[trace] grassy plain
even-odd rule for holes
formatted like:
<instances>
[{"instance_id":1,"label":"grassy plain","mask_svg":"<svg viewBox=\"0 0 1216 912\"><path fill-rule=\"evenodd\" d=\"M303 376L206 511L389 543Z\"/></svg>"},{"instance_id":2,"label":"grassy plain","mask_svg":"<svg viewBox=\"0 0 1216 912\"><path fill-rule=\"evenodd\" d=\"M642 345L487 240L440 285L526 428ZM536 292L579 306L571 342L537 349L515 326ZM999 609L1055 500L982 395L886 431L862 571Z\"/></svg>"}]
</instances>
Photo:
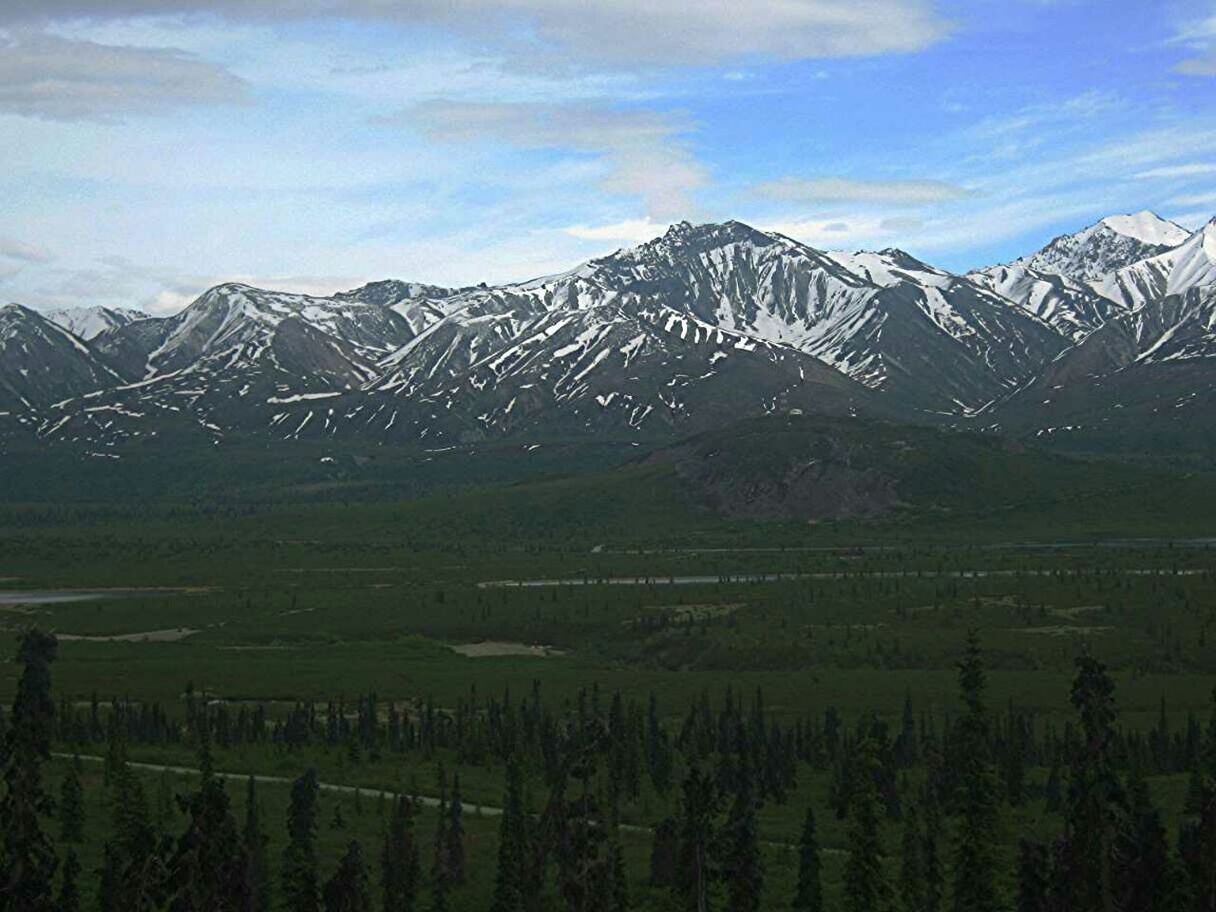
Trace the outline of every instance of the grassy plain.
<instances>
[{"instance_id":1,"label":"grassy plain","mask_svg":"<svg viewBox=\"0 0 1216 912\"><path fill-rule=\"evenodd\" d=\"M1216 542L1210 542L1216 483L1204 475L1150 475L1096 462L1059 480L1033 484L995 468L983 503L946 499L942 510L901 512L883 521L808 524L747 522L717 518L687 496L667 467L635 464L618 471L472 489L428 484L426 497L402 501L400 488L367 481L299 479L295 496L266 496L270 481L234 486L228 498L210 488L191 498L167 482L163 496L136 503L103 484L53 502L11 499L0 510L0 656L11 656L18 630L32 623L65 635L54 671L57 696L75 702L116 697L157 703L180 718L187 685L215 700L264 705L274 719L302 700L354 699L373 690L384 704L450 706L467 695L526 694L537 681L548 705L559 706L590 686L645 701L652 692L672 728L701 693L763 691L769 712L782 719L818 717L834 706L850 727L867 711L895 721L909 693L917 711L943 718L958 711L954 668L968 628L980 629L990 672L990 702L1060 726L1072 717L1068 696L1074 656L1087 648L1112 667L1123 726L1147 731L1164 711L1173 729L1207 715L1216 674ZM324 822L342 801L346 830L323 826L322 856L331 861L354 833L374 855L381 825L371 793L387 789L433 794L437 763L457 769L455 756L350 760L342 749L242 746L216 752L219 770L291 777L314 765L323 781L368 789L360 813L349 796L326 795ZM803 768L792 800L761 812L769 894L783 905L795 878L791 843L807 802L825 809L830 775ZM485 908L493 870L495 823L472 810L501 800L502 770L489 766L463 768L474 879L454 907ZM1005 815L1009 832L1054 833L1060 821L1037 801ZM829 893L838 890L844 827L825 810L821 815ZM466 657L450 647L485 641L551 646L551 654ZM643 829L674 809L671 800L646 792L623 812L628 823ZM261 789L276 863L287 787L269 783ZM1169 776L1150 783L1172 826L1182 808L1186 777ZM640 829L625 831L634 890L642 897L649 836ZM134 760L191 765L190 747L131 745ZM4 592L90 589L97 597L50 604ZM102 832L104 793L88 763L91 826ZM11 700L18 668L0 663L0 699ZM434 820L424 813L420 828L428 846ZM899 830L891 825L885 839L894 850Z\"/></svg>"}]
</instances>

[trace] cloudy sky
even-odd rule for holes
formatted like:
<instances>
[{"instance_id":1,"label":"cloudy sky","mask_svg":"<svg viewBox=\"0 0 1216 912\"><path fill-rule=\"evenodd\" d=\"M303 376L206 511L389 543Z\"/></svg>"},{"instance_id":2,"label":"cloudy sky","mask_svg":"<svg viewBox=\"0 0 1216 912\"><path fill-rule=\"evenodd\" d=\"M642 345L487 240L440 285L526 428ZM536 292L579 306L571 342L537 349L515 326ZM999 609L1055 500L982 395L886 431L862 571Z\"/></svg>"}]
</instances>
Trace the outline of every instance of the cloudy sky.
<instances>
[{"instance_id":1,"label":"cloudy sky","mask_svg":"<svg viewBox=\"0 0 1216 912\"><path fill-rule=\"evenodd\" d=\"M0 298L45 307L97 303L173 312L214 282L233 278L291 290L328 292L384 276L456 285L528 278L646 239L676 220L740 219L829 249L898 246L951 269L1009 259L1106 214L1151 208L1191 228L1216 215L1216 0L415 0L5 0L0 6Z\"/></svg>"}]
</instances>

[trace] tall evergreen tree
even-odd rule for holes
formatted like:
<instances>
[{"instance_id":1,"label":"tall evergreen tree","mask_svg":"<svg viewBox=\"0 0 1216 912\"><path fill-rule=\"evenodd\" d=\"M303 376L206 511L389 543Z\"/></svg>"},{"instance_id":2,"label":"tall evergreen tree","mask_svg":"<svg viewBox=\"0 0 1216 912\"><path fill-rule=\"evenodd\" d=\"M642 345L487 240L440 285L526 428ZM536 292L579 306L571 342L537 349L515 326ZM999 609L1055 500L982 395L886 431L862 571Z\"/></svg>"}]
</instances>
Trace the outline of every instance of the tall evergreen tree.
<instances>
[{"instance_id":1,"label":"tall evergreen tree","mask_svg":"<svg viewBox=\"0 0 1216 912\"><path fill-rule=\"evenodd\" d=\"M106 855L102 878L109 876L114 908L129 912L148 912L160 908L164 898L166 874L163 848L150 821L141 780L127 762L124 743L117 729L111 731L107 757L109 773L109 799L112 812L110 852Z\"/></svg>"},{"instance_id":2,"label":"tall evergreen tree","mask_svg":"<svg viewBox=\"0 0 1216 912\"><path fill-rule=\"evenodd\" d=\"M941 863L936 834L933 830L927 830L923 839L924 859L924 873L925 883L924 906L925 912L941 912L945 899L946 876Z\"/></svg>"},{"instance_id":3,"label":"tall evergreen tree","mask_svg":"<svg viewBox=\"0 0 1216 912\"><path fill-rule=\"evenodd\" d=\"M452 794L447 810L447 818L444 851L447 875L450 883L454 885L464 884L466 878L465 861L465 838L459 773L454 774Z\"/></svg>"},{"instance_id":4,"label":"tall evergreen tree","mask_svg":"<svg viewBox=\"0 0 1216 912\"><path fill-rule=\"evenodd\" d=\"M1216 911L1216 688L1212 695L1212 711L1202 749L1196 759L1186 810L1188 817L1180 834L1178 850L1180 858L1179 873L1184 872L1194 909L1210 912Z\"/></svg>"},{"instance_id":5,"label":"tall evergreen tree","mask_svg":"<svg viewBox=\"0 0 1216 912\"><path fill-rule=\"evenodd\" d=\"M122 866L116 850L111 843L106 843L103 848L103 863L97 874L99 880L97 898L97 906L98 912L117 912L121 909L125 912L125 908L120 904L119 891L122 875Z\"/></svg>"},{"instance_id":6,"label":"tall evergreen tree","mask_svg":"<svg viewBox=\"0 0 1216 912\"><path fill-rule=\"evenodd\" d=\"M310 769L297 779L292 786L287 822L288 844L284 851L281 872L283 904L286 912L319 912L319 900L317 862L315 851L318 787L315 771Z\"/></svg>"},{"instance_id":7,"label":"tall evergreen tree","mask_svg":"<svg viewBox=\"0 0 1216 912\"><path fill-rule=\"evenodd\" d=\"M890 892L883 866L883 850L880 831L879 798L877 779L880 769L876 743L867 735L857 747L856 766L849 811L848 852L844 873L844 907L847 912L872 912L886 907Z\"/></svg>"},{"instance_id":8,"label":"tall evergreen tree","mask_svg":"<svg viewBox=\"0 0 1216 912\"><path fill-rule=\"evenodd\" d=\"M245 880L247 869L244 848L228 795L221 780L211 772L203 748L203 774L198 791L188 797L184 805L188 818L187 828L177 841L169 867L169 912L243 912L249 892Z\"/></svg>"},{"instance_id":9,"label":"tall evergreen tree","mask_svg":"<svg viewBox=\"0 0 1216 912\"><path fill-rule=\"evenodd\" d=\"M997 912L1000 906L998 890L999 870L999 795L997 774L991 759L990 725L985 701L986 677L977 632L969 631L965 654L958 667L959 683L965 711L957 726L957 745L960 779L958 794L959 821L954 850L954 882L953 899L955 912Z\"/></svg>"},{"instance_id":10,"label":"tall evergreen tree","mask_svg":"<svg viewBox=\"0 0 1216 912\"><path fill-rule=\"evenodd\" d=\"M1165 879L1169 862L1169 848L1165 830L1160 814L1152 803L1147 784L1138 771L1133 771L1127 786L1129 813L1115 849L1118 860L1117 880L1120 885L1117 898L1119 908L1155 912L1162 910L1168 896L1169 886Z\"/></svg>"},{"instance_id":11,"label":"tall evergreen tree","mask_svg":"<svg viewBox=\"0 0 1216 912\"><path fill-rule=\"evenodd\" d=\"M62 872L61 886L55 904L55 912L80 912L80 895L78 881L81 867L74 849L69 848L66 855Z\"/></svg>"},{"instance_id":12,"label":"tall evergreen tree","mask_svg":"<svg viewBox=\"0 0 1216 912\"><path fill-rule=\"evenodd\" d=\"M1128 818L1126 797L1111 755L1116 711L1113 697L1114 685L1102 664L1088 654L1076 659L1077 673L1073 683L1071 699L1081 718L1081 745L1074 753L1065 806L1066 825L1057 881L1055 901L1073 912L1113 912L1118 902L1117 840Z\"/></svg>"},{"instance_id":13,"label":"tall evergreen tree","mask_svg":"<svg viewBox=\"0 0 1216 912\"><path fill-rule=\"evenodd\" d=\"M414 802L407 797L398 796L385 835L381 859L381 878L384 912L414 912L421 872L419 847L413 830ZM436 872L436 876L446 879L446 872Z\"/></svg>"},{"instance_id":14,"label":"tall evergreen tree","mask_svg":"<svg viewBox=\"0 0 1216 912\"><path fill-rule=\"evenodd\" d=\"M57 641L53 636L34 629L22 634L15 658L23 668L12 707L10 722L0 749L0 761L5 789L0 804L0 912L50 912L57 859L51 842L42 829L41 818L53 811L53 802L45 792L42 779L42 765L49 760L55 708L51 693L51 665L56 657Z\"/></svg>"},{"instance_id":15,"label":"tall evergreen tree","mask_svg":"<svg viewBox=\"0 0 1216 912\"><path fill-rule=\"evenodd\" d=\"M901 912L924 912L926 905L926 894L924 838L916 805L911 805L905 813L904 826L901 848L901 861L899 881L899 895Z\"/></svg>"},{"instance_id":16,"label":"tall evergreen tree","mask_svg":"<svg viewBox=\"0 0 1216 912\"><path fill-rule=\"evenodd\" d=\"M371 912L372 905L368 882L368 875L360 844L356 841L350 841L334 875L326 883L323 890L325 912Z\"/></svg>"},{"instance_id":17,"label":"tall evergreen tree","mask_svg":"<svg viewBox=\"0 0 1216 912\"><path fill-rule=\"evenodd\" d=\"M1023 838L1019 843L1018 854L1018 888L1016 904L1016 912L1048 912L1048 890L1050 882L1050 861L1047 846Z\"/></svg>"},{"instance_id":18,"label":"tall evergreen tree","mask_svg":"<svg viewBox=\"0 0 1216 912\"><path fill-rule=\"evenodd\" d=\"M614 840L610 846L608 859L609 873L608 897L609 901L608 912L627 912L630 906L628 886L627 870L623 851L619 842Z\"/></svg>"},{"instance_id":19,"label":"tall evergreen tree","mask_svg":"<svg viewBox=\"0 0 1216 912\"><path fill-rule=\"evenodd\" d=\"M677 889L683 900L683 905L687 912L707 912L711 907L711 888L718 874L714 858L714 850L717 837L714 824L718 811L718 799L713 780L694 766L688 773L683 783L680 826L680 845L677 872Z\"/></svg>"},{"instance_id":20,"label":"tall evergreen tree","mask_svg":"<svg viewBox=\"0 0 1216 912\"><path fill-rule=\"evenodd\" d=\"M83 831L85 819L84 798L78 768L79 758L75 758L69 766L61 784L59 808L60 836L61 841L67 844L80 844L83 840Z\"/></svg>"},{"instance_id":21,"label":"tall evergreen tree","mask_svg":"<svg viewBox=\"0 0 1216 912\"><path fill-rule=\"evenodd\" d=\"M523 803L521 776L517 761L512 758L507 765L507 787L500 821L498 863L491 912L521 912L524 908L524 878L525 866L528 862L527 827Z\"/></svg>"},{"instance_id":22,"label":"tall evergreen tree","mask_svg":"<svg viewBox=\"0 0 1216 912\"><path fill-rule=\"evenodd\" d=\"M652 887L675 888L677 881L676 873L679 848L679 835L675 819L665 817L655 828L651 847L649 882Z\"/></svg>"},{"instance_id":23,"label":"tall evergreen tree","mask_svg":"<svg viewBox=\"0 0 1216 912\"><path fill-rule=\"evenodd\" d=\"M271 888L267 852L269 842L261 822L261 808L257 797L255 777L250 776L247 784L245 818L242 836L243 857L245 866L244 885L246 894L245 912L269 912L271 905Z\"/></svg>"},{"instance_id":24,"label":"tall evergreen tree","mask_svg":"<svg viewBox=\"0 0 1216 912\"><path fill-rule=\"evenodd\" d=\"M731 912L759 912L763 882L763 870L759 847L755 801L752 790L750 774L745 771L742 777L728 817L725 833L726 849L721 872L727 886L728 904Z\"/></svg>"},{"instance_id":25,"label":"tall evergreen tree","mask_svg":"<svg viewBox=\"0 0 1216 912\"><path fill-rule=\"evenodd\" d=\"M804 820L799 846L799 869L796 893L792 905L794 912L823 912L824 906L821 869L821 860L814 813L812 808L808 806Z\"/></svg>"}]
</instances>

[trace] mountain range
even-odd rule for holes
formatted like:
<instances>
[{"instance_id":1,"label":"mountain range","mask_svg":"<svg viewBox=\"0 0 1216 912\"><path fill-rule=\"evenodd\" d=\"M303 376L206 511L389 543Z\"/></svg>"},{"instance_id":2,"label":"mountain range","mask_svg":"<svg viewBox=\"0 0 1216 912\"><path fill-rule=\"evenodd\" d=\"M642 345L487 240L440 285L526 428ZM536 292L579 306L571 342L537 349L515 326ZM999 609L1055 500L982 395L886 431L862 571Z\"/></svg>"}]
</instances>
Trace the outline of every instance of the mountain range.
<instances>
[{"instance_id":1,"label":"mountain range","mask_svg":"<svg viewBox=\"0 0 1216 912\"><path fill-rule=\"evenodd\" d=\"M390 280L320 298L229 283L211 288L174 317L150 317L135 311L90 307L43 314L16 304L0 308L0 437L68 443L115 456L134 441L171 440L218 443L230 438L360 440L437 448L492 438L546 439L594 435L653 440L700 432L749 415L784 413L871 417L992 430L1090 449L1208 448L1213 438L1216 394L1216 219L1195 233L1148 212L1107 218L1015 261L959 276L898 250L827 252L739 222L673 225L662 237L556 274L516 284L454 288Z\"/></svg>"}]
</instances>

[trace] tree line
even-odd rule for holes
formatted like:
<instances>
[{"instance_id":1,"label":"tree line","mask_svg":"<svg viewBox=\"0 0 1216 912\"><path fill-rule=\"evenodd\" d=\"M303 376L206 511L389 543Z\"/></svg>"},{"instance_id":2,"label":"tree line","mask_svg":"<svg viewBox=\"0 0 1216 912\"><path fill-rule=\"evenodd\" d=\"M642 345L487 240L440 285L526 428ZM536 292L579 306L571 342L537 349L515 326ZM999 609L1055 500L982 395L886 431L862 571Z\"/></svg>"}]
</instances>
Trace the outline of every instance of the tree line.
<instances>
[{"instance_id":1,"label":"tree line","mask_svg":"<svg viewBox=\"0 0 1216 912\"><path fill-rule=\"evenodd\" d=\"M748 701L731 691L717 708L702 694L675 727L664 724L653 696L643 705L587 689L558 713L545 707L537 686L522 700L471 698L449 712L426 703L412 712L362 697L352 714L338 701L323 709L304 703L273 724L255 707L234 727L226 710L188 692L186 720L176 723L157 707L119 701L80 709L53 701L51 683L55 638L35 630L22 635L16 657L23 670L0 734L0 912L75 912L82 908L82 881L91 874L98 912L266 912L273 907L298 912L445 911L467 876L459 780L442 778L432 856L424 868L416 829L422 806L406 795L392 798L379 850L379 896L372 896L372 867L363 845L353 840L337 861L317 857L318 777L308 770L292 784L279 878L270 882L266 829L251 777L242 819L212 765L212 745L224 734L279 744L287 751L314 742L345 747L357 760L365 752L451 750L462 763L497 764L506 773L491 912L531 912L552 908L583 912L620 912L654 905L690 911L826 910L817 814L831 813L845 822L845 860L839 903L842 912L1115 912L1216 912L1216 693L1212 720L1171 731L1164 718L1147 734L1119 729L1113 680L1096 657L1080 655L1070 696L1077 720L1059 730L989 706L980 642L972 633L958 667L959 709L949 719L917 714L909 697L898 726L869 714L847 727L835 711L781 725L758 694ZM77 853L83 834L83 793L76 765L69 766L56 799L43 776L56 737L78 745L104 737L108 746L104 772L113 816L100 870L82 873ZM757 816L764 805L794 802L802 764L832 773L827 805L804 808L796 889L791 896L769 895ZM186 795L157 795L155 810L124 754L128 740L189 740L198 751L201 773L196 787ZM651 847L644 894L632 897L624 856L623 808L645 784L670 800L671 815L648 826ZM1063 829L1051 840L1019 837L1012 855L1005 810L1037 797L1062 816ZM1185 818L1172 838L1150 795L1145 776L1182 769L1190 772ZM1051 770L1037 792L1026 783L1031 765ZM186 816L182 832L169 833L169 802Z\"/></svg>"}]
</instances>

